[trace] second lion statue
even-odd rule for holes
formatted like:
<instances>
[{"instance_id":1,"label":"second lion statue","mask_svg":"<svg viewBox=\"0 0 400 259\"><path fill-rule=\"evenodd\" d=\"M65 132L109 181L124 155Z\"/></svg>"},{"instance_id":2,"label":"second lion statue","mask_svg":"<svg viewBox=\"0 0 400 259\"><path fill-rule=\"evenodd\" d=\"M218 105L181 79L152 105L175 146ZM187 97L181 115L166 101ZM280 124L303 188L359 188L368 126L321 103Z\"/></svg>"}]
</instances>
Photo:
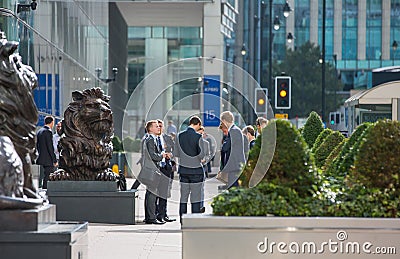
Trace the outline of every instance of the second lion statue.
<instances>
[{"instance_id":1,"label":"second lion statue","mask_svg":"<svg viewBox=\"0 0 400 259\"><path fill-rule=\"evenodd\" d=\"M116 181L116 176L109 167L113 149L112 142L114 129L113 124L113 117L111 109L108 103L110 99L100 88L92 88L81 91L74 91L72 94L73 101L69 104L64 114L64 118L62 122L61 137L58 146L60 153L59 170L50 175L50 180L103 180Z\"/></svg>"}]
</instances>

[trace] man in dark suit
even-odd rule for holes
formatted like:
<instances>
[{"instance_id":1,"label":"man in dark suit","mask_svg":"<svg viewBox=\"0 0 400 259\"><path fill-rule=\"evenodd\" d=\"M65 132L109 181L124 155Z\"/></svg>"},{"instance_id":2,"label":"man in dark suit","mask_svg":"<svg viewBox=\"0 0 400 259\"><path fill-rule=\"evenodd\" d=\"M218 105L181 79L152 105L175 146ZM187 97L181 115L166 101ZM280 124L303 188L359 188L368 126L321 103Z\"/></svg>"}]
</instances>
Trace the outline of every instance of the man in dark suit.
<instances>
[{"instance_id":1,"label":"man in dark suit","mask_svg":"<svg viewBox=\"0 0 400 259\"><path fill-rule=\"evenodd\" d=\"M36 164L41 165L44 171L44 175L43 184L39 183L39 186L43 186L43 189L47 189L47 184L50 174L54 172L55 169L58 165L53 145L53 136L52 129L54 126L54 118L50 116L45 116L45 125L37 133L37 143L36 143L39 156L36 161Z\"/></svg>"},{"instance_id":2,"label":"man in dark suit","mask_svg":"<svg viewBox=\"0 0 400 259\"><path fill-rule=\"evenodd\" d=\"M228 136L228 128L222 122L219 126L219 130L220 128L223 134L221 142L220 159L220 171L223 169L226 163L226 162L229 158L229 154L226 153L230 151L230 142Z\"/></svg>"},{"instance_id":3,"label":"man in dark suit","mask_svg":"<svg viewBox=\"0 0 400 259\"><path fill-rule=\"evenodd\" d=\"M170 187L172 183L172 180L174 176L173 171L173 166L174 162L172 157L170 158L165 158L161 161L160 166L160 170L163 175L162 176L159 185L158 192L158 196L156 202L156 212L158 220L168 222L172 222L176 220L171 218L167 215L167 200ZM163 152L173 153L174 146L175 144L171 136L163 132L164 128L164 124L162 120L158 119L157 121L160 128L160 135L157 136L157 141L160 148Z\"/></svg>"},{"instance_id":4,"label":"man in dark suit","mask_svg":"<svg viewBox=\"0 0 400 259\"><path fill-rule=\"evenodd\" d=\"M191 213L201 213L202 188L203 182L205 177L202 164L205 162L204 148L202 147L203 143L201 134L197 133L198 130L201 126L201 119L197 116L190 117L188 128L184 131L179 133L176 143L176 156L179 157L179 167L178 172L181 186L180 190L181 194L180 201L180 208L179 212L180 216L187 213L187 205L189 196L190 194L191 206Z\"/></svg>"},{"instance_id":5,"label":"man in dark suit","mask_svg":"<svg viewBox=\"0 0 400 259\"><path fill-rule=\"evenodd\" d=\"M158 124L157 120L151 120L146 123L146 128L148 135L144 142L143 160L143 164L139 176L142 174L150 174L154 172L154 170L160 170L160 163L163 159L168 158L171 154L162 151L159 146L157 142L157 137L160 133L160 128ZM146 183L145 206L145 224L163 224L166 222L157 220L156 215L156 201L159 183L159 181L152 183Z\"/></svg>"},{"instance_id":6,"label":"man in dark suit","mask_svg":"<svg viewBox=\"0 0 400 259\"><path fill-rule=\"evenodd\" d=\"M224 111L226 112L221 113L220 119L223 124L228 128L228 140L230 143L226 145L228 149L223 151L227 153L228 160L227 158L224 168L223 167L222 172L228 173L228 188L234 186L238 186L237 180L240 176L242 164L244 164L246 160L244 150L244 143L243 139L244 137L240 129L234 123L234 117L232 113L228 111Z\"/></svg>"}]
</instances>

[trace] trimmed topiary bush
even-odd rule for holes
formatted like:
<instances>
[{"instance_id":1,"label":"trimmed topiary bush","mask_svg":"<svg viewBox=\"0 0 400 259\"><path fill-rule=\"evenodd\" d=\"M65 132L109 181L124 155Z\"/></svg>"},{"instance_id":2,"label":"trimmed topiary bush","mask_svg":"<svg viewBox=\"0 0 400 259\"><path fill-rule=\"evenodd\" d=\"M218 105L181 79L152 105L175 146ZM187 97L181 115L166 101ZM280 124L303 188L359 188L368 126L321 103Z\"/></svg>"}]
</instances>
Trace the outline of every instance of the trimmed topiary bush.
<instances>
[{"instance_id":1,"label":"trimmed topiary bush","mask_svg":"<svg viewBox=\"0 0 400 259\"><path fill-rule=\"evenodd\" d=\"M339 181L337 177L323 174L318 177L313 177L313 181L308 181L307 174L302 174L302 181L293 174L282 174L279 166L271 170L273 164L283 160L282 156L288 148L291 152L296 152L295 146L281 143L294 137L289 126L283 123L276 121L277 137L276 156L262 183L253 188L233 188L214 198L212 205L214 215L235 216L263 216L271 214L277 216L322 216L345 217L400 217L400 196L399 185L400 163L397 159L400 149L400 122L380 121L367 128L362 135L358 137L358 142L352 141L355 147L349 149L356 158L354 165L348 174ZM340 147L336 147L334 151L330 152L331 156L342 151L350 140L340 142L337 146L343 145L341 151L339 152ZM309 188L297 188L307 182ZM260 160L265 154L259 154ZM330 137L334 138L334 132ZM298 141L292 139L292 143ZM325 142L329 141L328 137ZM324 146L324 142L320 147Z\"/></svg>"},{"instance_id":2,"label":"trimmed topiary bush","mask_svg":"<svg viewBox=\"0 0 400 259\"><path fill-rule=\"evenodd\" d=\"M338 179L339 178L343 178L347 173L350 168L353 164L354 160L354 154L356 150L356 143L358 143L360 138L365 130L372 124L370 123L363 123L357 127L346 143L343 146L339 154L326 169L325 173L330 176L334 176Z\"/></svg>"},{"instance_id":3,"label":"trimmed topiary bush","mask_svg":"<svg viewBox=\"0 0 400 259\"><path fill-rule=\"evenodd\" d=\"M317 113L313 111L314 112L311 112L306 122L302 131L302 135L309 148L312 148L316 139L324 128L323 123L321 119Z\"/></svg>"},{"instance_id":4,"label":"trimmed topiary bush","mask_svg":"<svg viewBox=\"0 0 400 259\"><path fill-rule=\"evenodd\" d=\"M325 163L324 168L329 168L330 166L336 158L340 153L341 152L343 147L348 140L347 138L344 138L342 142L339 143L329 155L326 160Z\"/></svg>"},{"instance_id":5,"label":"trimmed topiary bush","mask_svg":"<svg viewBox=\"0 0 400 259\"><path fill-rule=\"evenodd\" d=\"M400 161L399 157L400 153L400 122L388 120L380 120L367 128L360 143L358 151L355 156L354 167L352 170L352 177L358 180L364 185L368 187L385 188L389 189L394 188L400 191Z\"/></svg>"},{"instance_id":6,"label":"trimmed topiary bush","mask_svg":"<svg viewBox=\"0 0 400 259\"><path fill-rule=\"evenodd\" d=\"M312 153L316 153L315 152L319 147L325 140L329 135L333 133L333 130L332 130L328 128L326 129L324 129L318 136L312 148Z\"/></svg>"},{"instance_id":7,"label":"trimmed topiary bush","mask_svg":"<svg viewBox=\"0 0 400 259\"><path fill-rule=\"evenodd\" d=\"M316 150L314 156L315 154L315 163L318 168L320 168L324 165L327 158L330 154L335 148L338 145L344 140L344 136L339 132L335 131L327 137L326 138L323 142Z\"/></svg>"},{"instance_id":8,"label":"trimmed topiary bush","mask_svg":"<svg viewBox=\"0 0 400 259\"><path fill-rule=\"evenodd\" d=\"M268 132L269 128L268 127L276 127L276 145L271 164L270 164L269 168L265 168L266 172L264 176L263 180L269 183L273 183L277 185L290 187L296 190L300 196L308 194L310 186L315 182L315 170L314 163L306 143L295 127L290 122L283 120L276 120L270 122L266 128L263 130L263 134L257 138L256 143L252 150L250 152L248 161L241 176L242 186L248 186L248 184L252 175L257 162L262 163L266 160L268 160L271 154L267 152L259 154L260 152L262 137L269 138L268 134L264 134L264 132ZM273 147L267 148L269 150L273 150Z\"/></svg>"},{"instance_id":9,"label":"trimmed topiary bush","mask_svg":"<svg viewBox=\"0 0 400 259\"><path fill-rule=\"evenodd\" d=\"M113 148L113 152L119 152L123 151L122 148L122 143L119 137L118 136L114 136L112 140Z\"/></svg>"},{"instance_id":10,"label":"trimmed topiary bush","mask_svg":"<svg viewBox=\"0 0 400 259\"><path fill-rule=\"evenodd\" d=\"M131 137L126 137L123 141L123 143L122 143L124 151L129 152L140 152L140 148L141 140L139 139L134 139Z\"/></svg>"}]
</instances>

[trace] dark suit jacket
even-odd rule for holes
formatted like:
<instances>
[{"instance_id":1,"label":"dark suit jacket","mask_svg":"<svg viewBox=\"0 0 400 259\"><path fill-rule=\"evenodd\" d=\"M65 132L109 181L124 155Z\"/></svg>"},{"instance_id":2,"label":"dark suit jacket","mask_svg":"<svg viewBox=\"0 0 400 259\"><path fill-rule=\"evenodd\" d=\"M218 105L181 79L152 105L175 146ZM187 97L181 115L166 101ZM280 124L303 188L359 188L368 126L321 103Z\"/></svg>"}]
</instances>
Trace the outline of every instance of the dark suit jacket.
<instances>
[{"instance_id":1,"label":"dark suit jacket","mask_svg":"<svg viewBox=\"0 0 400 259\"><path fill-rule=\"evenodd\" d=\"M37 142L36 144L39 155L36 161L36 164L46 166L54 166L54 165L57 161L53 145L53 135L51 129L47 126L42 127L37 133Z\"/></svg>"},{"instance_id":2,"label":"dark suit jacket","mask_svg":"<svg viewBox=\"0 0 400 259\"><path fill-rule=\"evenodd\" d=\"M175 144L174 141L170 135L163 133L162 136L163 140L165 144L165 151L170 153L174 153Z\"/></svg>"},{"instance_id":3,"label":"dark suit jacket","mask_svg":"<svg viewBox=\"0 0 400 259\"><path fill-rule=\"evenodd\" d=\"M231 141L230 143L230 138L229 134L227 135L223 135L221 149L221 153L220 170L222 170L225 166L226 164L229 159L230 151L231 148L230 147Z\"/></svg>"},{"instance_id":4,"label":"dark suit jacket","mask_svg":"<svg viewBox=\"0 0 400 259\"><path fill-rule=\"evenodd\" d=\"M159 168L159 163L162 159L163 158L161 152L163 151L159 150L159 149L156 141L152 135L148 135L144 141L143 160L143 165L142 169L147 170L154 170L155 168Z\"/></svg>"},{"instance_id":5,"label":"dark suit jacket","mask_svg":"<svg viewBox=\"0 0 400 259\"><path fill-rule=\"evenodd\" d=\"M244 137L240 129L235 125L233 125L229 130L228 137L227 141L231 142L225 146L229 150L223 150L228 156L228 158L224 167L222 170L224 172L231 173L231 172L235 173L240 172L241 168L241 165L245 163L244 143L243 139Z\"/></svg>"},{"instance_id":6,"label":"dark suit jacket","mask_svg":"<svg viewBox=\"0 0 400 259\"><path fill-rule=\"evenodd\" d=\"M179 133L177 138L175 152L175 156L179 157L179 165L178 174L204 174L204 172L201 164L201 160L205 157L203 143L202 139L202 135L198 133L192 128L189 126L186 130Z\"/></svg>"}]
</instances>

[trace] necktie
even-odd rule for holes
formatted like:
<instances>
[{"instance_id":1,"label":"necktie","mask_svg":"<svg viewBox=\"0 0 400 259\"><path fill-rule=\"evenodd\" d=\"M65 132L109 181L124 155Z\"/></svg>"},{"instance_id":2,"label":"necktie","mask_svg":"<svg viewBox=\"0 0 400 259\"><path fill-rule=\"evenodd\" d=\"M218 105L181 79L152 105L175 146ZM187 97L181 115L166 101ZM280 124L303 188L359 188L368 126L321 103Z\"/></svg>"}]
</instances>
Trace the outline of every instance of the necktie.
<instances>
[{"instance_id":1,"label":"necktie","mask_svg":"<svg viewBox=\"0 0 400 259\"><path fill-rule=\"evenodd\" d=\"M157 141L158 147L160 151L160 153L163 149L160 137L157 137Z\"/></svg>"},{"instance_id":2,"label":"necktie","mask_svg":"<svg viewBox=\"0 0 400 259\"><path fill-rule=\"evenodd\" d=\"M163 150L163 147L161 142L161 138L159 137L157 137L157 144L160 152L164 151ZM160 167L163 168L164 168L166 164L164 158L160 163Z\"/></svg>"}]
</instances>

